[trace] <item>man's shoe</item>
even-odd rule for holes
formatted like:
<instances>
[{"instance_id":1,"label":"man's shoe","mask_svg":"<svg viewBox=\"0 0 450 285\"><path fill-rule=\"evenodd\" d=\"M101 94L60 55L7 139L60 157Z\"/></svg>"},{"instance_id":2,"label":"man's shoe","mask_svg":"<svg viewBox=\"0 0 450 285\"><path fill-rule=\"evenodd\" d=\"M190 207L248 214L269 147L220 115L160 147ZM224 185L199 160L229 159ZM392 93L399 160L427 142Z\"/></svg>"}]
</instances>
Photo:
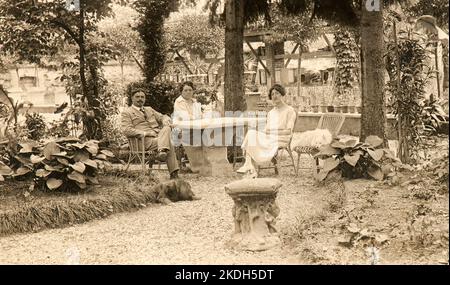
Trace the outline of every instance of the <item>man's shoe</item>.
<instances>
[{"instance_id":1,"label":"man's shoe","mask_svg":"<svg viewBox=\"0 0 450 285\"><path fill-rule=\"evenodd\" d=\"M162 162L166 162L168 154L167 152L169 151L165 150L160 150L156 156L156 158L157 160Z\"/></svg>"},{"instance_id":2,"label":"man's shoe","mask_svg":"<svg viewBox=\"0 0 450 285\"><path fill-rule=\"evenodd\" d=\"M178 170L176 170L171 173L170 174L170 179L178 179L179 178L178 174Z\"/></svg>"}]
</instances>

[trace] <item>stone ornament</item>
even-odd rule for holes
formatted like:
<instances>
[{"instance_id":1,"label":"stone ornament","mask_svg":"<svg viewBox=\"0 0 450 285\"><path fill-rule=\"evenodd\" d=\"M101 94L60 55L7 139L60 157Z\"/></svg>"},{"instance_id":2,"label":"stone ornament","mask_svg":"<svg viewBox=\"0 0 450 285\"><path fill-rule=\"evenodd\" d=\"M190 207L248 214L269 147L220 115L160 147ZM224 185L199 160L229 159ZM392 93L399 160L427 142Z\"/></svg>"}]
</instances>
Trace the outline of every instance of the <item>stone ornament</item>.
<instances>
[{"instance_id":1,"label":"stone ornament","mask_svg":"<svg viewBox=\"0 0 450 285\"><path fill-rule=\"evenodd\" d=\"M278 179L268 178L258 178L256 179L244 179L233 182L225 186L225 191L233 199L234 203L232 212L235 226L234 234L228 244L230 247L241 250L258 251L266 250L281 244L276 225L276 220L281 210L276 203L276 197L278 190L282 185Z\"/></svg>"}]
</instances>

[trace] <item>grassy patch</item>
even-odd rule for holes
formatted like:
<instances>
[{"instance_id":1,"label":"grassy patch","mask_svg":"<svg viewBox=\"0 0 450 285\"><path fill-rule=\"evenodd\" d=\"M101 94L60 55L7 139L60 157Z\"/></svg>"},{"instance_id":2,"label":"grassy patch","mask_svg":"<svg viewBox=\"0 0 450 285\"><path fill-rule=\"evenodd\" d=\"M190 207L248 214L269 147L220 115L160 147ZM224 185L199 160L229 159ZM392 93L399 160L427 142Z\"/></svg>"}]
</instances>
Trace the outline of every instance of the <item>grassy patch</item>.
<instances>
[{"instance_id":1,"label":"grassy patch","mask_svg":"<svg viewBox=\"0 0 450 285\"><path fill-rule=\"evenodd\" d=\"M86 222L94 219L107 217L113 213L128 211L144 207L148 204L156 201L152 188L157 182L153 176L120 177L116 175L109 174L100 178L100 186L92 187L81 193L57 192L28 191L30 183L23 181L5 181L0 184L0 236L16 233L34 232L48 228L57 228Z\"/></svg>"}]
</instances>

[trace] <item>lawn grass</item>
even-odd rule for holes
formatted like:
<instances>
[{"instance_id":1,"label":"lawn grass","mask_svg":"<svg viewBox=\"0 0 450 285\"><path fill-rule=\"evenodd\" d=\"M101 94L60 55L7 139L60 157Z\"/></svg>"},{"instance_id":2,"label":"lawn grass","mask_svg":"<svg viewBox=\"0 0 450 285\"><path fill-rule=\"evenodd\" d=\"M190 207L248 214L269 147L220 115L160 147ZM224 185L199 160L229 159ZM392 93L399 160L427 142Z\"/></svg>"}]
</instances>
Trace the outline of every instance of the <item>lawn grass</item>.
<instances>
[{"instance_id":1,"label":"lawn grass","mask_svg":"<svg viewBox=\"0 0 450 285\"><path fill-rule=\"evenodd\" d=\"M147 203L152 203L156 201L152 188L158 181L152 175L122 177L112 174L108 174L100 177L100 185L79 193L63 192L45 192L36 190L29 193L29 181L8 180L0 184L0 237L16 233L34 232L49 228L58 228L86 222L94 219L103 218L115 213L133 210L145 207Z\"/></svg>"}]
</instances>

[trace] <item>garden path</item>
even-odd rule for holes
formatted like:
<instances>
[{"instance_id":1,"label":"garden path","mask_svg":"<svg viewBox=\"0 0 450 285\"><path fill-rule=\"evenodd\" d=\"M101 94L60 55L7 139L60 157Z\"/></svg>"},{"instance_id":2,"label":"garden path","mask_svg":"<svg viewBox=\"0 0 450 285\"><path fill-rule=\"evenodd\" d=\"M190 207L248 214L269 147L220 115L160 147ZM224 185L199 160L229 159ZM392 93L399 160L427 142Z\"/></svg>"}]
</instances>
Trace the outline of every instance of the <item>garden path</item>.
<instances>
[{"instance_id":1,"label":"garden path","mask_svg":"<svg viewBox=\"0 0 450 285\"><path fill-rule=\"evenodd\" d=\"M73 263L88 264L285 264L300 263L296 256L283 246L263 252L237 252L229 249L224 245L233 232L233 220L231 211L233 204L232 199L224 192L224 185L234 179L239 179L238 174L233 179L205 177L192 174L184 176L191 184L195 193L203 200L178 202L167 206L152 204L136 212L118 213L107 218L65 228L45 230L41 232L8 236L0 238L0 264L62 264ZM278 203L281 209L278 224L282 232L294 224L300 208L314 208L312 179L311 175L300 179L283 180L283 185L278 196ZM166 172L158 172L162 179L166 179Z\"/></svg>"}]
</instances>

